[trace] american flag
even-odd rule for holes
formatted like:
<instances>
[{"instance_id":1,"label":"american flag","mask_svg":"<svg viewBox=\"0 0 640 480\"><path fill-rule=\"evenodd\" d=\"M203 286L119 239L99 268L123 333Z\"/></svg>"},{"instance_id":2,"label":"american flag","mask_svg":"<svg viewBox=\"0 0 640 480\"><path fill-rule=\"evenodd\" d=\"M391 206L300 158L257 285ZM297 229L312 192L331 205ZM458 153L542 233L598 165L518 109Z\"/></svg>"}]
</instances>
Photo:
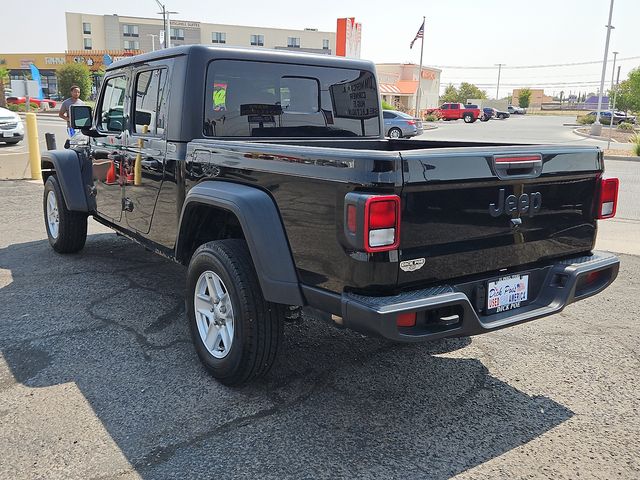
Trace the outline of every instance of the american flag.
<instances>
[{"instance_id":1,"label":"american flag","mask_svg":"<svg viewBox=\"0 0 640 480\"><path fill-rule=\"evenodd\" d=\"M420 38L424 38L424 19L423 22L416 35L410 45L410 48L411 50L416 40Z\"/></svg>"}]
</instances>

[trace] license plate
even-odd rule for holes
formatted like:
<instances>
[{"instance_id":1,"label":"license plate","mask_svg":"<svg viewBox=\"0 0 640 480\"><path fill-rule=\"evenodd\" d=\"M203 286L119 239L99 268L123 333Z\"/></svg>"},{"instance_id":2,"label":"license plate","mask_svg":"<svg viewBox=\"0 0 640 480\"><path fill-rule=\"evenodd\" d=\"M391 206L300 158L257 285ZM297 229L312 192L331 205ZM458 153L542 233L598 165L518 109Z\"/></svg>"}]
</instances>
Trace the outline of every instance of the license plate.
<instances>
[{"instance_id":1,"label":"license plate","mask_svg":"<svg viewBox=\"0 0 640 480\"><path fill-rule=\"evenodd\" d=\"M529 274L520 274L500 278L487 282L487 314L497 313L521 307L528 301L528 286Z\"/></svg>"},{"instance_id":2,"label":"license plate","mask_svg":"<svg viewBox=\"0 0 640 480\"><path fill-rule=\"evenodd\" d=\"M2 132L3 137L13 137L13 133L11 132Z\"/></svg>"}]
</instances>

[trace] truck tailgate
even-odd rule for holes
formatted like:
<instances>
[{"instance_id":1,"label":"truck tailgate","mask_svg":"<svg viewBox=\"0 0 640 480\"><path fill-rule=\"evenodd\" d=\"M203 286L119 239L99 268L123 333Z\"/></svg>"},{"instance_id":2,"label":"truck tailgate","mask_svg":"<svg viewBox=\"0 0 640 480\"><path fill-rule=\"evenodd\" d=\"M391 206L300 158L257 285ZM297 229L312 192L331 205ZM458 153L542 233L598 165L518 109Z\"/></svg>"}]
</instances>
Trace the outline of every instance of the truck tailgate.
<instances>
[{"instance_id":1,"label":"truck tailgate","mask_svg":"<svg viewBox=\"0 0 640 480\"><path fill-rule=\"evenodd\" d=\"M540 261L590 251L594 245L597 226L594 213L594 203L599 179L604 169L601 151L595 147L520 146L516 147L467 148L462 152L455 148L403 151L403 179L400 248L399 286L448 280L454 278L518 267Z\"/></svg>"}]
</instances>

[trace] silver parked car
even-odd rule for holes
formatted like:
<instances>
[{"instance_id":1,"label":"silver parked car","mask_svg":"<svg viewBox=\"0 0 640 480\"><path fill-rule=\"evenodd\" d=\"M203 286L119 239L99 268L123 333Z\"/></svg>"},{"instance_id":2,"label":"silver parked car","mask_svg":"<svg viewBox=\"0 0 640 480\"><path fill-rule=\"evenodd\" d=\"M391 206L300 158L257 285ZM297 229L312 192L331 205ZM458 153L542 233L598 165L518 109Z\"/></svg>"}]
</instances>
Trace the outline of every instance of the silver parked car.
<instances>
[{"instance_id":1,"label":"silver parked car","mask_svg":"<svg viewBox=\"0 0 640 480\"><path fill-rule=\"evenodd\" d=\"M391 138L407 138L423 134L423 128L422 121L400 111L384 110L383 113L385 135Z\"/></svg>"},{"instance_id":2,"label":"silver parked car","mask_svg":"<svg viewBox=\"0 0 640 480\"><path fill-rule=\"evenodd\" d=\"M7 144L15 144L23 140L25 132L23 123L19 115L16 113L4 108L0 108L0 142L3 142Z\"/></svg>"}]
</instances>

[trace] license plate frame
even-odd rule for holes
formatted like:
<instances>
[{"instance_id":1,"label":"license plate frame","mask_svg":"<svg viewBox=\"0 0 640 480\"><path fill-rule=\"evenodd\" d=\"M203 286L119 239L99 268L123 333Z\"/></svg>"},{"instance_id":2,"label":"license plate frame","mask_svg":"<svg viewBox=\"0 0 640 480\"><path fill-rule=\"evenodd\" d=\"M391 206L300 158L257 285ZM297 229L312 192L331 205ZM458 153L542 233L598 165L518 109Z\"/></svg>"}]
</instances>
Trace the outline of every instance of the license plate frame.
<instances>
[{"instance_id":1,"label":"license plate frame","mask_svg":"<svg viewBox=\"0 0 640 480\"><path fill-rule=\"evenodd\" d=\"M494 278L487 281L485 286L487 294L485 306L487 315L495 314L520 308L528 304L530 300L529 295L529 280L531 276L529 272L525 272L517 274Z\"/></svg>"},{"instance_id":2,"label":"license plate frame","mask_svg":"<svg viewBox=\"0 0 640 480\"><path fill-rule=\"evenodd\" d=\"M13 137L13 132L2 132L2 137L5 138L9 138Z\"/></svg>"}]
</instances>

